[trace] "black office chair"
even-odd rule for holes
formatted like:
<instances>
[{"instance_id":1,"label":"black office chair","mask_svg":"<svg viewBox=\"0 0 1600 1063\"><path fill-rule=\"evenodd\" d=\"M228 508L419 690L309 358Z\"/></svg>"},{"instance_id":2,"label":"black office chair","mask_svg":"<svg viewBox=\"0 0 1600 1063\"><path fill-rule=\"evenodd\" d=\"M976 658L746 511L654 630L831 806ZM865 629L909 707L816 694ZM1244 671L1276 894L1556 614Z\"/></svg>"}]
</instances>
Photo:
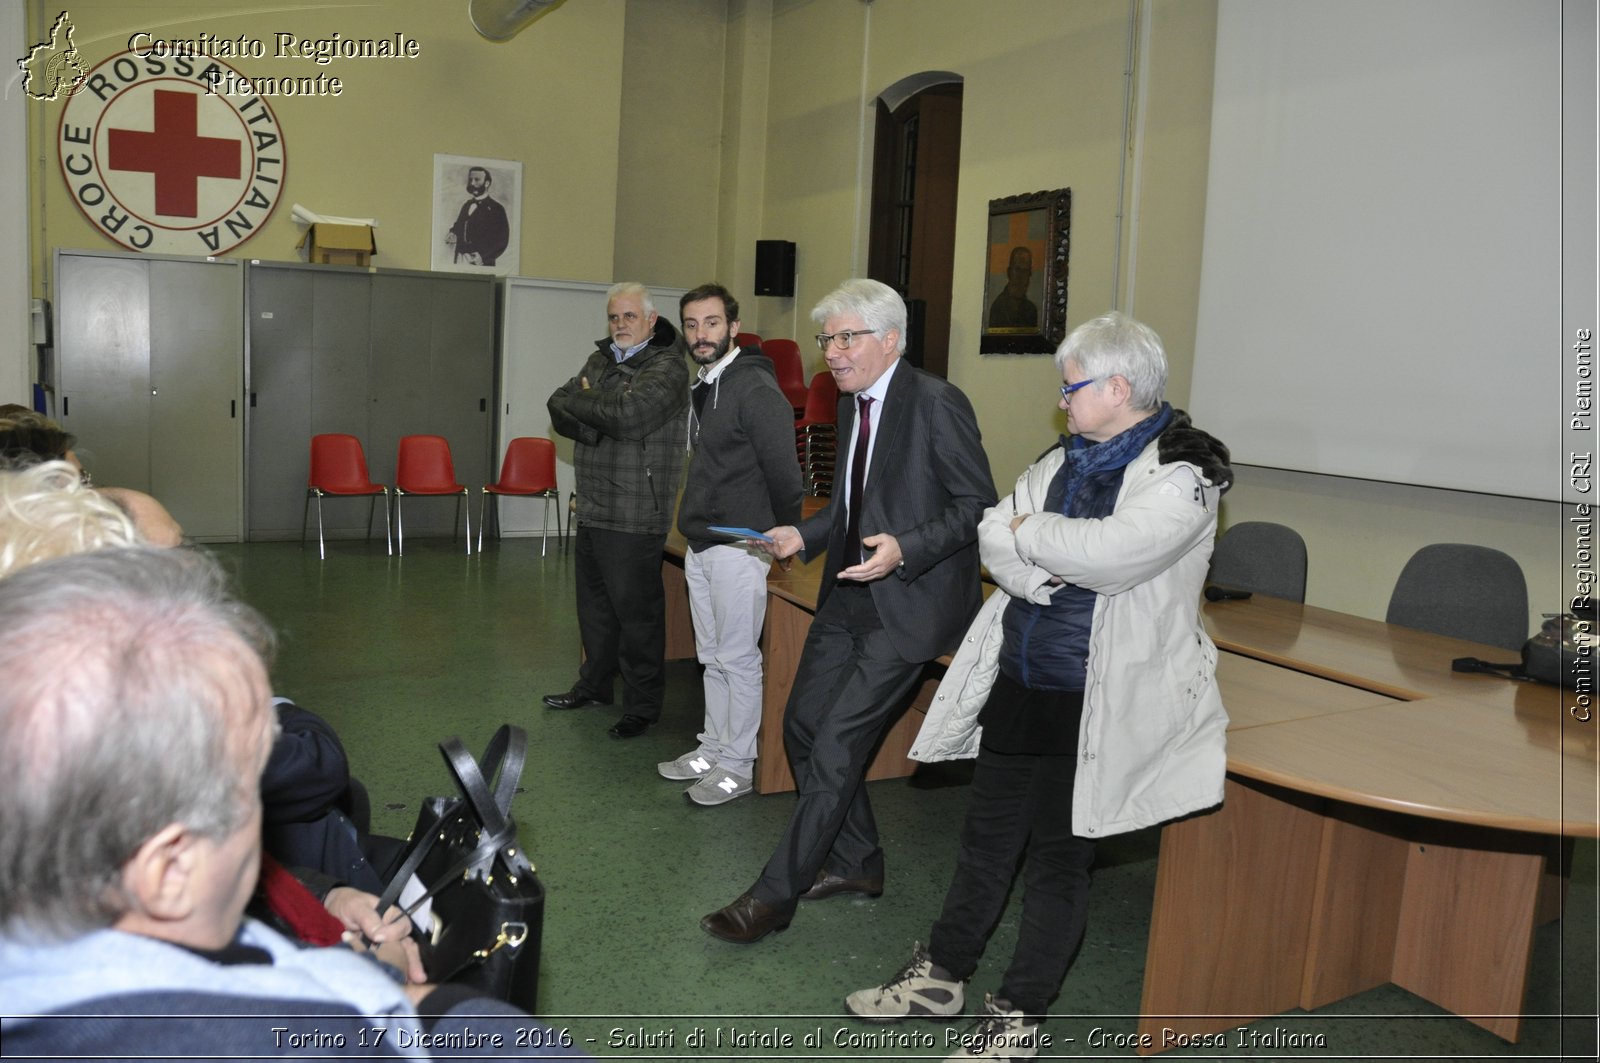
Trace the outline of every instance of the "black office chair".
<instances>
[{"instance_id":1,"label":"black office chair","mask_svg":"<svg viewBox=\"0 0 1600 1063\"><path fill-rule=\"evenodd\" d=\"M1509 649L1520 649L1528 637L1527 589L1523 573L1515 559L1494 548L1466 544L1433 544L1419 549L1406 564L1397 581L1388 606L1386 622Z\"/></svg>"},{"instance_id":2,"label":"black office chair","mask_svg":"<svg viewBox=\"0 0 1600 1063\"><path fill-rule=\"evenodd\" d=\"M1304 603L1307 567L1307 551L1303 538L1294 530L1284 525L1269 522L1247 521L1229 527L1217 541L1212 558L1208 578L1211 583Z\"/></svg>"}]
</instances>

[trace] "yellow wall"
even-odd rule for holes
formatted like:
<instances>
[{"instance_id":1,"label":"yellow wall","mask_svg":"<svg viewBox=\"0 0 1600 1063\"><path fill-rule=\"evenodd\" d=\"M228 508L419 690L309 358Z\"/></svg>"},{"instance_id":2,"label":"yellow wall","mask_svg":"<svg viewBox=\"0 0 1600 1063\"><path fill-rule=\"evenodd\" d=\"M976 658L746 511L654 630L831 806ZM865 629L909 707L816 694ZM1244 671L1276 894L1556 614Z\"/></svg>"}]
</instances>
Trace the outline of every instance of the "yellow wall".
<instances>
[{"instance_id":1,"label":"yellow wall","mask_svg":"<svg viewBox=\"0 0 1600 1063\"><path fill-rule=\"evenodd\" d=\"M809 307L838 282L865 268L867 183L875 97L906 77L934 70L960 75L964 94L949 376L972 397L1002 489L1065 426L1053 402L1055 372L1049 357L978 355L988 202L1011 195L1070 186L1073 194L1068 327L1112 308L1119 244L1127 244L1132 226L1118 221L1129 32L1131 5L1124 0L1017 0L1001 5L953 0L774 0L763 236L798 242L799 276L795 301L764 299L745 323L765 335L810 334ZM1150 70L1135 109L1147 108L1142 140L1145 162L1137 188L1129 165L1126 215L1140 206L1140 275L1136 311L1166 336L1174 364L1174 400L1186 398L1198 291L1198 263L1207 158L1215 4L1158 0L1152 7ZM809 370L820 368L820 355L806 347ZM1117 298L1126 309L1127 277Z\"/></svg>"},{"instance_id":2,"label":"yellow wall","mask_svg":"<svg viewBox=\"0 0 1600 1063\"><path fill-rule=\"evenodd\" d=\"M620 139L617 154L615 277L688 289L714 277L717 251L726 0L632 0L627 4ZM657 308L676 319L676 306Z\"/></svg>"},{"instance_id":3,"label":"yellow wall","mask_svg":"<svg viewBox=\"0 0 1600 1063\"><path fill-rule=\"evenodd\" d=\"M465 4L427 0L385 0L378 4L311 3L238 6L199 0L157 3L88 0L70 5L77 46L90 66L127 47L129 35L144 30L162 39L193 39L199 32L266 39L281 31L305 37L384 37L401 31L421 43L417 60L336 60L324 67L296 58L232 61L245 76L337 75L345 85L339 98L279 98L271 100L290 151L284 194L268 224L231 254L241 257L295 261L301 230L289 218L295 201L322 214L377 217L380 267L429 269L434 152L522 161L523 165L521 271L524 275L591 280L611 276L617 201L617 143L621 116L624 0L574 0L540 18L534 27L502 45L484 40L469 26ZM60 178L53 141L61 103L30 103L31 147L43 163L34 193L36 226L34 268L35 292L43 293L52 248L116 248L79 213ZM60 4L31 2L29 32L34 41L46 36Z\"/></svg>"},{"instance_id":4,"label":"yellow wall","mask_svg":"<svg viewBox=\"0 0 1600 1063\"><path fill-rule=\"evenodd\" d=\"M1069 327L1117 303L1157 327L1173 364L1169 397L1181 404L1189 395L1202 244L1216 10L1215 0L706 0L568 0L507 44L477 38L459 1L383 0L375 4L311 3L235 14L215 2L83 0L70 8L90 63L119 48L137 28L176 38L197 32L366 36L405 32L423 44L417 62L339 61L326 68L348 83L341 99L276 101L292 152L286 199L264 231L235 253L291 261L299 231L288 220L288 204L380 219L380 266L426 269L434 151L523 161L523 275L692 285L716 276L742 296L745 328L771 336L809 336L809 308L840 280L863 271L874 97L904 77L949 70L965 83L949 376L973 398L1000 490L1064 427L1053 401L1054 373L1049 358L980 356L981 260L989 199L1063 186L1073 189ZM1256 469L1245 471L1224 504L1224 520L1273 519L1299 528L1311 547L1310 599L1318 604L1380 617L1403 559L1429 541L1470 541L1505 548L1525 567L1535 612L1561 600L1560 508L1552 504ZM57 104L30 104L34 172L33 289L44 293L51 247L110 247L68 201L51 147ZM797 297L785 300L751 295L755 240L788 239L799 244ZM31 0L29 36L41 37L60 7ZM305 72L304 62L240 63L258 76ZM1125 159L1124 100L1130 33L1136 43ZM803 343L810 372L821 357Z\"/></svg>"}]
</instances>

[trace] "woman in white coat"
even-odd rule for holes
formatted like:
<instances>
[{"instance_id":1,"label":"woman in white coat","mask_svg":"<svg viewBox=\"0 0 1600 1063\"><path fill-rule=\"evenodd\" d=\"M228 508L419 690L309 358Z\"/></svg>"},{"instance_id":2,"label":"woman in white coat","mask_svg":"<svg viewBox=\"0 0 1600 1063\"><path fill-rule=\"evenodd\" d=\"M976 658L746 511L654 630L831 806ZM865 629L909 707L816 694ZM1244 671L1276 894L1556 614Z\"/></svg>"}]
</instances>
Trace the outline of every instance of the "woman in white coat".
<instances>
[{"instance_id":1,"label":"woman in white coat","mask_svg":"<svg viewBox=\"0 0 1600 1063\"><path fill-rule=\"evenodd\" d=\"M954 1059L1018 1059L1037 1055L1040 1022L1083 936L1095 839L1150 825L1221 803L1223 789L1225 713L1214 684L1216 650L1201 627L1198 607L1217 523L1217 500L1231 480L1227 449L1162 400L1168 368L1160 339L1150 328L1115 312L1079 326L1055 355L1071 432L1021 475L1012 494L986 513L979 527L981 557L999 588L981 610L952 663L910 755L924 761L977 756L971 797L953 882L928 942L889 983L849 995L845 1007L860 1018L880 1022L961 1014L964 982L973 974L1025 854L1026 866L1021 930L1012 962Z\"/></svg>"}]
</instances>

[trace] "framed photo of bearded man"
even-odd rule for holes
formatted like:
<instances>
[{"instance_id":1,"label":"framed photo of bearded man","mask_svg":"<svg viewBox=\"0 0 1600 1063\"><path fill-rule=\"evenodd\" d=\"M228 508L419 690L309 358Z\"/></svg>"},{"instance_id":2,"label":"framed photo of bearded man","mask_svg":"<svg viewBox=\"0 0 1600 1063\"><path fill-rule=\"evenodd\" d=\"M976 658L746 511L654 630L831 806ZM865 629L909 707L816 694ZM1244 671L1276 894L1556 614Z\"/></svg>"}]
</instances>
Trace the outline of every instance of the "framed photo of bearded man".
<instances>
[{"instance_id":1,"label":"framed photo of bearded man","mask_svg":"<svg viewBox=\"0 0 1600 1063\"><path fill-rule=\"evenodd\" d=\"M434 170L431 251L431 269L512 276L520 271L520 208L522 197L522 163L513 161L442 154L434 154Z\"/></svg>"}]
</instances>

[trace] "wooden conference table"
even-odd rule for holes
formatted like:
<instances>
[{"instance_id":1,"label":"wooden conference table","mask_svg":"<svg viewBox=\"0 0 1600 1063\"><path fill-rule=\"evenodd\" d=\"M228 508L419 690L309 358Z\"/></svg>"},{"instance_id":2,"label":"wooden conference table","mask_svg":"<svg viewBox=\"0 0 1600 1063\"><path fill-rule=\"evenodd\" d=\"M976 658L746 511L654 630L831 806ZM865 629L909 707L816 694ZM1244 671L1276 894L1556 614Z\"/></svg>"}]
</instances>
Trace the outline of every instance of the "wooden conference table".
<instances>
[{"instance_id":1,"label":"wooden conference table","mask_svg":"<svg viewBox=\"0 0 1600 1063\"><path fill-rule=\"evenodd\" d=\"M1151 1053L1183 1036L1215 1032L1294 1008L1312 1009L1391 981L1513 1042L1519 1035L1533 930L1559 911L1570 837L1599 837L1596 723L1574 717L1570 691L1449 670L1455 656L1507 660L1507 651L1259 595L1248 601L1208 603L1202 616L1219 650L1218 681L1230 718L1224 806L1163 827L1138 1029ZM815 605L822 563L772 570L763 647L767 675L755 786L762 794L794 789L782 743L782 714ZM887 735L867 778L906 777L917 765L906 757L942 668L936 662L913 702ZM695 656L682 570L683 540L672 536L663 568L668 600L668 658Z\"/></svg>"},{"instance_id":2,"label":"wooden conference table","mask_svg":"<svg viewBox=\"0 0 1600 1063\"><path fill-rule=\"evenodd\" d=\"M1230 719L1225 805L1163 827L1141 1008L1140 1032L1152 1040L1142 1051L1160 1051L1164 1031L1195 1034L1221 1030L1293 1008L1311 1009L1390 981L1513 1042L1519 1036L1533 930L1559 912L1569 838L1598 836L1596 723L1569 713L1574 695L1556 688L1449 670L1456 656L1506 661L1508 651L1256 595L1251 601L1208 603L1204 621L1222 653L1218 678Z\"/></svg>"}]
</instances>

